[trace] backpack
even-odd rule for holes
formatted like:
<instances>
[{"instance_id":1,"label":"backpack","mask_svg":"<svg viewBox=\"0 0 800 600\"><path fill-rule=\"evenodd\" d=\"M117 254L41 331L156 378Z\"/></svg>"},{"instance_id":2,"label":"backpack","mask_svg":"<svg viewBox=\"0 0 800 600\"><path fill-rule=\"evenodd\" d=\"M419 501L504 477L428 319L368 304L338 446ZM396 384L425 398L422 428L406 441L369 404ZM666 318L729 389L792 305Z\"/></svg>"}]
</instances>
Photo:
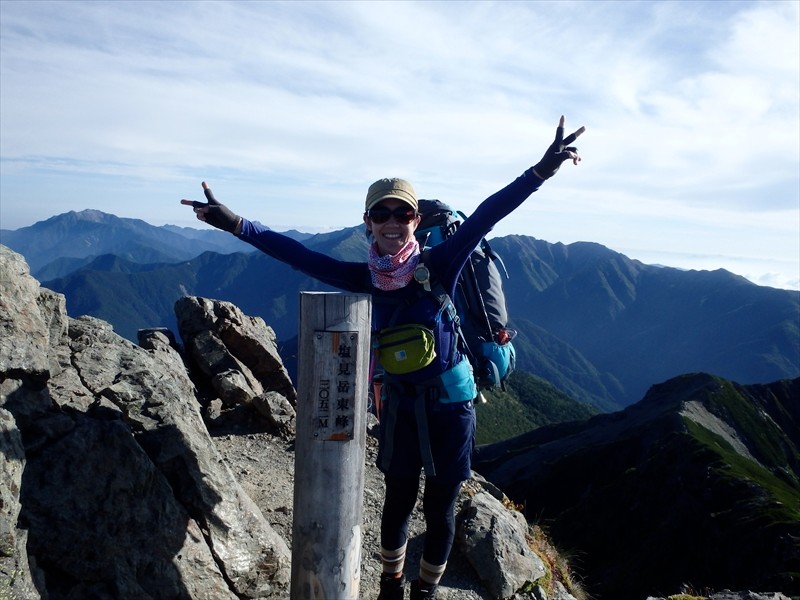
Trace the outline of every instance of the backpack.
<instances>
[{"instance_id":1,"label":"backpack","mask_svg":"<svg viewBox=\"0 0 800 600\"><path fill-rule=\"evenodd\" d=\"M505 382L515 367L515 350L511 341L517 332L508 327L508 312L499 265L508 279L508 274L501 259L491 248L485 237L472 252L459 277L453 300L459 319L463 350L472 364L478 389L505 388ZM419 206L421 221L416 231L416 236L425 257L425 250L442 242L453 234L466 217L463 213L457 212L441 201L420 199Z\"/></svg>"}]
</instances>

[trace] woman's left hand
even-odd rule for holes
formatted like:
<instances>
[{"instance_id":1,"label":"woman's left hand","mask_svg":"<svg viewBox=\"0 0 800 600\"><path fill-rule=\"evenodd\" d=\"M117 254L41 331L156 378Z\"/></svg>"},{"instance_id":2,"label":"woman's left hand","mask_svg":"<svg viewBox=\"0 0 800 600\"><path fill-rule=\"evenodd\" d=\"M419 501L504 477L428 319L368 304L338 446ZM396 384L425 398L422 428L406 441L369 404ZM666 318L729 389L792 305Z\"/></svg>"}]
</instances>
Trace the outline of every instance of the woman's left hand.
<instances>
[{"instance_id":1,"label":"woman's left hand","mask_svg":"<svg viewBox=\"0 0 800 600\"><path fill-rule=\"evenodd\" d=\"M575 165L581 160L576 147L570 146L585 130L583 126L565 138L563 136L564 131L565 117L561 115L554 142L550 146L540 161L533 168L535 174L544 180L548 179L556 173L563 162L567 160L572 160Z\"/></svg>"}]
</instances>

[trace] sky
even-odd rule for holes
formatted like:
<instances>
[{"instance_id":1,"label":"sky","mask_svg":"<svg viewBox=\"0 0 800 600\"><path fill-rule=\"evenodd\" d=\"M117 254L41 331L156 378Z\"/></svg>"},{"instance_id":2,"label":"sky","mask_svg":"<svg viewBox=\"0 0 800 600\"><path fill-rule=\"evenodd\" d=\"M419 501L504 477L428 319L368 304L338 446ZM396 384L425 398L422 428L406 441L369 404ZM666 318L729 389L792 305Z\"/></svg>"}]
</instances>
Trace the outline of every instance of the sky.
<instances>
[{"instance_id":1,"label":"sky","mask_svg":"<svg viewBox=\"0 0 800 600\"><path fill-rule=\"evenodd\" d=\"M152 223L205 228L179 199L203 199L200 183L207 180L218 198L235 212L277 230L329 231L360 224L366 188L379 177L402 177L412 182L419 197L440 199L467 213L538 161L553 138L560 115L565 115L567 132L586 126L577 144L583 160L577 167L568 162L490 235L524 234L553 243L596 242L643 262L687 269L727 269L760 285L800 290L800 1L770 1L417 2L266 2L28 1L2 0L0 4L0 229L19 229L62 213L92 209Z\"/></svg>"}]
</instances>

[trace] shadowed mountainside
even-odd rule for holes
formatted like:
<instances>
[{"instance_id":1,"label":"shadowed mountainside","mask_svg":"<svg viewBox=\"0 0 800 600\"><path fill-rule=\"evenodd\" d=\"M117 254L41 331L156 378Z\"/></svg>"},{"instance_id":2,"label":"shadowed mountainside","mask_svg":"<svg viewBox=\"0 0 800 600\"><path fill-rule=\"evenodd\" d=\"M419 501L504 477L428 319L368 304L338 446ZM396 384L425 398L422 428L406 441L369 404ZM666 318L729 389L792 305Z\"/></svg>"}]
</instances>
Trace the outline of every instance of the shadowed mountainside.
<instances>
[{"instance_id":1,"label":"shadowed mountainside","mask_svg":"<svg viewBox=\"0 0 800 600\"><path fill-rule=\"evenodd\" d=\"M525 507L527 516L545 525L564 550L571 552L590 585L588 591L603 599L633 600L690 582L696 589L747 586L800 595L800 379L779 381L770 384L743 386L705 374L684 375L653 387L644 399L620 412L596 416L586 421L544 427L509 440L478 448L474 468Z\"/></svg>"}]
</instances>

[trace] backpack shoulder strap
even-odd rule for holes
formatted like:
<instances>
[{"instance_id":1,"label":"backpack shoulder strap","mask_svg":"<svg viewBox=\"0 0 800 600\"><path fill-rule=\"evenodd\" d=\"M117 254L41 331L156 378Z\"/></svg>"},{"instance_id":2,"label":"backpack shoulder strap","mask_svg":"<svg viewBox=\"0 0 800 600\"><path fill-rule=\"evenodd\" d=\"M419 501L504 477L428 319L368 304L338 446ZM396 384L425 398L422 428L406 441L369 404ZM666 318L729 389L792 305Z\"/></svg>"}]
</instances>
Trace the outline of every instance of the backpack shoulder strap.
<instances>
[{"instance_id":1,"label":"backpack shoulder strap","mask_svg":"<svg viewBox=\"0 0 800 600\"><path fill-rule=\"evenodd\" d=\"M415 279L422 284L426 293L431 293L436 299L439 305L439 311L436 318L440 318L446 311L451 321L454 323L454 329L461 347L470 360L474 358L462 329L459 316L454 302L436 274L424 263L429 254L429 249L425 249L422 253L417 271L415 271Z\"/></svg>"},{"instance_id":2,"label":"backpack shoulder strap","mask_svg":"<svg viewBox=\"0 0 800 600\"><path fill-rule=\"evenodd\" d=\"M450 305L454 307L454 303L445 289L439 277L429 267L426 263L429 256L430 249L424 249L421 253L420 259L414 273L414 279L423 286L424 292L433 294L436 298L440 306L440 314Z\"/></svg>"}]
</instances>

